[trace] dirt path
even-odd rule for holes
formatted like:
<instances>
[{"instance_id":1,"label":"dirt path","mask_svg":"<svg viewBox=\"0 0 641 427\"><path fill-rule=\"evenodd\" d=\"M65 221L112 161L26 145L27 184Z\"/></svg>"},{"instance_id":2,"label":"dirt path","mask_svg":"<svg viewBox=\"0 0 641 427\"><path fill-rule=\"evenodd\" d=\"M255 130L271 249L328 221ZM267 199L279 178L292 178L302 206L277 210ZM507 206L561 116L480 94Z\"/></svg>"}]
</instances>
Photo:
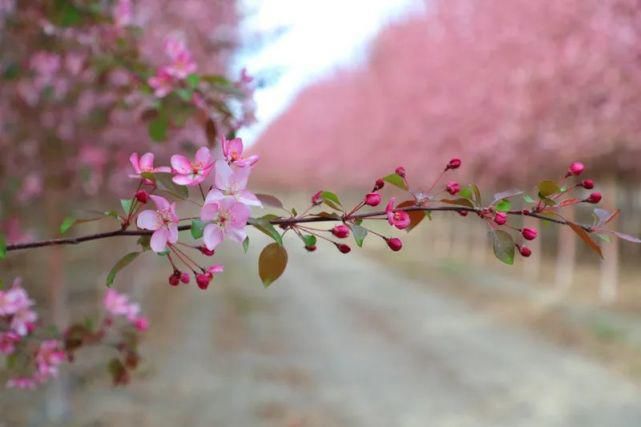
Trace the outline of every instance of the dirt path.
<instances>
[{"instance_id":1,"label":"dirt path","mask_svg":"<svg viewBox=\"0 0 641 427\"><path fill-rule=\"evenodd\" d=\"M96 386L80 390L75 399L76 426L202 426L213 427L290 426L329 426L542 427L641 426L641 390L583 358L507 325L500 325L454 299L431 292L356 254L346 257L326 247L312 255L293 250L287 274L268 291L261 288L255 276L255 267L247 268L247 260L256 260L256 253L227 260L227 271L209 292L200 292L193 288L172 289L161 284L151 295L153 333L144 350L150 365L147 375L125 390ZM235 247L226 252L239 252Z\"/></svg>"}]
</instances>

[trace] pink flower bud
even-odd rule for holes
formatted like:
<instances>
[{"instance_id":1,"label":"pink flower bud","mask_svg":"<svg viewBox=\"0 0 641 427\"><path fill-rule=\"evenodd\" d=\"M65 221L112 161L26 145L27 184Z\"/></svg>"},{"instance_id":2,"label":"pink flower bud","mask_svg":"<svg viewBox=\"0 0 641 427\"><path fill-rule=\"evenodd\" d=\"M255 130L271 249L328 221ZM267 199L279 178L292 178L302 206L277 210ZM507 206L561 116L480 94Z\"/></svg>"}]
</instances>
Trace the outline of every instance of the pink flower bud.
<instances>
[{"instance_id":1,"label":"pink flower bud","mask_svg":"<svg viewBox=\"0 0 641 427\"><path fill-rule=\"evenodd\" d=\"M536 229L530 228L523 228L521 231L523 237L527 240L534 240L537 236L538 234Z\"/></svg>"},{"instance_id":2,"label":"pink flower bud","mask_svg":"<svg viewBox=\"0 0 641 427\"><path fill-rule=\"evenodd\" d=\"M502 225L506 224L507 220L508 217L506 213L502 212L498 212L495 214L494 221L497 225Z\"/></svg>"},{"instance_id":3,"label":"pink flower bud","mask_svg":"<svg viewBox=\"0 0 641 427\"><path fill-rule=\"evenodd\" d=\"M138 316L134 321L133 324L137 331L142 332L144 332L148 330L149 326L149 321L146 317L142 316Z\"/></svg>"},{"instance_id":4,"label":"pink flower bud","mask_svg":"<svg viewBox=\"0 0 641 427\"><path fill-rule=\"evenodd\" d=\"M400 176L404 178L405 178L406 175L406 171L404 167L400 166L396 168L395 173Z\"/></svg>"},{"instance_id":5,"label":"pink flower bud","mask_svg":"<svg viewBox=\"0 0 641 427\"><path fill-rule=\"evenodd\" d=\"M376 180L374 188L374 191L377 191L383 188L385 184L383 180L379 178L379 179Z\"/></svg>"},{"instance_id":6,"label":"pink flower bud","mask_svg":"<svg viewBox=\"0 0 641 427\"><path fill-rule=\"evenodd\" d=\"M183 272L180 277L180 281L184 284L188 284L190 280L190 277L188 273L187 272Z\"/></svg>"},{"instance_id":7,"label":"pink flower bud","mask_svg":"<svg viewBox=\"0 0 641 427\"><path fill-rule=\"evenodd\" d=\"M345 238L349 236L350 230L346 225L341 224L336 226L331 230L331 231L334 236L338 238Z\"/></svg>"},{"instance_id":8,"label":"pink flower bud","mask_svg":"<svg viewBox=\"0 0 641 427\"><path fill-rule=\"evenodd\" d=\"M379 205L381 201L381 196L379 193L375 192L371 192L366 195L364 201L366 205L374 207L375 206Z\"/></svg>"},{"instance_id":9,"label":"pink flower bud","mask_svg":"<svg viewBox=\"0 0 641 427\"><path fill-rule=\"evenodd\" d=\"M349 246L345 244L336 244L336 246L341 253L346 254L350 252L351 250L350 246Z\"/></svg>"},{"instance_id":10,"label":"pink flower bud","mask_svg":"<svg viewBox=\"0 0 641 427\"><path fill-rule=\"evenodd\" d=\"M398 238L390 238L385 241L390 249L395 252L399 251L402 249L403 245L402 241Z\"/></svg>"},{"instance_id":11,"label":"pink flower bud","mask_svg":"<svg viewBox=\"0 0 641 427\"><path fill-rule=\"evenodd\" d=\"M459 158L454 158L450 160L446 168L446 170L453 169L457 169L461 166L462 162Z\"/></svg>"},{"instance_id":12,"label":"pink flower bud","mask_svg":"<svg viewBox=\"0 0 641 427\"><path fill-rule=\"evenodd\" d=\"M197 284L200 289L205 290L207 289L213 277L211 273L204 273L200 274L196 274L196 280Z\"/></svg>"},{"instance_id":13,"label":"pink flower bud","mask_svg":"<svg viewBox=\"0 0 641 427\"><path fill-rule=\"evenodd\" d=\"M145 204L147 203L149 198L149 194L144 190L140 190L136 192L135 197L140 203Z\"/></svg>"},{"instance_id":14,"label":"pink flower bud","mask_svg":"<svg viewBox=\"0 0 641 427\"><path fill-rule=\"evenodd\" d=\"M520 246L519 249L520 254L524 257L530 257L532 253L531 249L525 246Z\"/></svg>"},{"instance_id":15,"label":"pink flower bud","mask_svg":"<svg viewBox=\"0 0 641 427\"><path fill-rule=\"evenodd\" d=\"M450 194L453 195L457 194L460 190L460 186L458 182L454 181L450 181L447 185L446 187L446 191Z\"/></svg>"},{"instance_id":16,"label":"pink flower bud","mask_svg":"<svg viewBox=\"0 0 641 427\"><path fill-rule=\"evenodd\" d=\"M568 176L572 175L577 176L581 174L584 171L585 167L583 163L579 162L574 162L569 166L568 171Z\"/></svg>"},{"instance_id":17,"label":"pink flower bud","mask_svg":"<svg viewBox=\"0 0 641 427\"><path fill-rule=\"evenodd\" d=\"M168 281L171 286L176 286L179 284L181 276L181 272L180 272L177 270L175 270L169 277Z\"/></svg>"},{"instance_id":18,"label":"pink flower bud","mask_svg":"<svg viewBox=\"0 0 641 427\"><path fill-rule=\"evenodd\" d=\"M319 191L313 195L311 199L312 204L314 205L318 205L322 203L322 191Z\"/></svg>"},{"instance_id":19,"label":"pink flower bud","mask_svg":"<svg viewBox=\"0 0 641 427\"><path fill-rule=\"evenodd\" d=\"M595 193L591 193L589 197L585 200L586 202L594 204L598 204L602 199L602 194L599 192L593 192Z\"/></svg>"},{"instance_id":20,"label":"pink flower bud","mask_svg":"<svg viewBox=\"0 0 641 427\"><path fill-rule=\"evenodd\" d=\"M212 256L215 254L215 250L211 250L206 247L206 246L203 245L198 247L199 251L203 254L207 256Z\"/></svg>"},{"instance_id":21,"label":"pink flower bud","mask_svg":"<svg viewBox=\"0 0 641 427\"><path fill-rule=\"evenodd\" d=\"M586 179L582 181L581 186L584 188L589 190L594 188L594 181L591 179Z\"/></svg>"}]
</instances>

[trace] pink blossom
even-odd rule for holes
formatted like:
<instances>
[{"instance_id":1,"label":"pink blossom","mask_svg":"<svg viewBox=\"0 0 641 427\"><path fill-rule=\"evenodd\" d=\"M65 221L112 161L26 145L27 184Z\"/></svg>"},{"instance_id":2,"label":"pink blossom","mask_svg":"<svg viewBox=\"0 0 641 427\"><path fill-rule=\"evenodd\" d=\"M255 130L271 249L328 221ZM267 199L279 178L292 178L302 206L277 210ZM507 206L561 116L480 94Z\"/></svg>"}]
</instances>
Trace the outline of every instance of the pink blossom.
<instances>
[{"instance_id":1,"label":"pink blossom","mask_svg":"<svg viewBox=\"0 0 641 427\"><path fill-rule=\"evenodd\" d=\"M136 174L130 174L129 177L132 178L141 178L141 173L171 173L171 167L154 167L154 154L150 152L146 153L139 157L138 153L133 152L130 157L129 160Z\"/></svg>"},{"instance_id":2,"label":"pink blossom","mask_svg":"<svg viewBox=\"0 0 641 427\"><path fill-rule=\"evenodd\" d=\"M214 162L211 156L210 150L206 147L202 147L196 152L194 161L190 161L187 157L180 155L173 155L171 158L171 164L174 171L173 181L177 184L191 186L197 185L203 182L210 173L214 166Z\"/></svg>"},{"instance_id":3,"label":"pink blossom","mask_svg":"<svg viewBox=\"0 0 641 427\"><path fill-rule=\"evenodd\" d=\"M410 217L408 213L404 211L399 211L394 209L394 205L396 200L393 196L389 201L387 205L385 210L389 224L394 226L399 229L403 229L407 228L410 224Z\"/></svg>"},{"instance_id":4,"label":"pink blossom","mask_svg":"<svg viewBox=\"0 0 641 427\"><path fill-rule=\"evenodd\" d=\"M142 211L138 216L136 225L140 228L154 231L151 238L150 245L153 250L158 253L166 251L167 243L174 244L178 239L178 218L175 211L176 204L170 202L161 196L149 195L156 205L157 210L148 210Z\"/></svg>"},{"instance_id":5,"label":"pink blossom","mask_svg":"<svg viewBox=\"0 0 641 427\"><path fill-rule=\"evenodd\" d=\"M7 381L6 386L8 388L13 388L23 390L33 390L38 386L38 382L35 378L29 377L15 377L17 378L12 378Z\"/></svg>"},{"instance_id":6,"label":"pink blossom","mask_svg":"<svg viewBox=\"0 0 641 427\"><path fill-rule=\"evenodd\" d=\"M186 51L187 49L184 41L178 38L174 37L168 37L165 41L164 45L164 49L165 53L172 61L176 59L181 53Z\"/></svg>"},{"instance_id":7,"label":"pink blossom","mask_svg":"<svg viewBox=\"0 0 641 427\"><path fill-rule=\"evenodd\" d=\"M206 198L206 203L210 203L217 202L226 198L231 198L246 205L253 206L263 206L254 194L246 189L251 169L246 167L232 168L224 161L218 160L215 165L215 187L208 194Z\"/></svg>"},{"instance_id":8,"label":"pink blossom","mask_svg":"<svg viewBox=\"0 0 641 427\"><path fill-rule=\"evenodd\" d=\"M172 76L180 80L182 80L197 70L197 66L194 60L193 60L190 52L186 50L178 53L171 64L166 67L166 71Z\"/></svg>"},{"instance_id":9,"label":"pink blossom","mask_svg":"<svg viewBox=\"0 0 641 427\"><path fill-rule=\"evenodd\" d=\"M16 333L12 331L7 331L9 332L0 333L0 354L8 355L14 352L15 348L15 344L20 341L20 336Z\"/></svg>"},{"instance_id":10,"label":"pink blossom","mask_svg":"<svg viewBox=\"0 0 641 427\"><path fill-rule=\"evenodd\" d=\"M148 330L149 326L149 320L144 316L139 316L134 319L133 324L136 329L140 332L144 332Z\"/></svg>"},{"instance_id":11,"label":"pink blossom","mask_svg":"<svg viewBox=\"0 0 641 427\"><path fill-rule=\"evenodd\" d=\"M32 332L35 328L35 322L37 321L38 317L37 313L32 310L28 308L22 308L12 316L10 326L11 329L21 336L25 336Z\"/></svg>"},{"instance_id":12,"label":"pink blossom","mask_svg":"<svg viewBox=\"0 0 641 427\"><path fill-rule=\"evenodd\" d=\"M0 316L7 316L14 315L19 312L26 310L34 304L34 303L29 297L26 291L21 286L21 280L18 278L14 280L11 288L6 291L0 291Z\"/></svg>"},{"instance_id":13,"label":"pink blossom","mask_svg":"<svg viewBox=\"0 0 641 427\"><path fill-rule=\"evenodd\" d=\"M65 359L65 354L62 343L57 340L46 340L41 342L35 358L39 378L43 380L49 377L55 377L58 373L58 367Z\"/></svg>"},{"instance_id":14,"label":"pink blossom","mask_svg":"<svg viewBox=\"0 0 641 427\"><path fill-rule=\"evenodd\" d=\"M243 241L246 237L246 232L245 227L250 215L250 210L246 205L231 198L225 198L212 202L207 200L201 211L201 219L210 223L205 226L203 233L203 240L208 249L212 250L227 237L239 243Z\"/></svg>"},{"instance_id":15,"label":"pink blossom","mask_svg":"<svg viewBox=\"0 0 641 427\"><path fill-rule=\"evenodd\" d=\"M113 18L116 26L121 27L127 26L132 24L133 18L133 8L131 0L118 0L114 8L113 13Z\"/></svg>"},{"instance_id":16,"label":"pink blossom","mask_svg":"<svg viewBox=\"0 0 641 427\"><path fill-rule=\"evenodd\" d=\"M174 80L172 76L165 67L162 67L157 70L156 74L148 79L148 83L151 88L154 89L154 95L159 98L162 98L168 95L174 88Z\"/></svg>"},{"instance_id":17,"label":"pink blossom","mask_svg":"<svg viewBox=\"0 0 641 427\"><path fill-rule=\"evenodd\" d=\"M252 155L246 158L242 158L242 154L244 149L244 146L241 138L236 138L229 140L223 137L221 141L222 151L224 158L229 164L240 167L253 166L258 160L260 156Z\"/></svg>"}]
</instances>

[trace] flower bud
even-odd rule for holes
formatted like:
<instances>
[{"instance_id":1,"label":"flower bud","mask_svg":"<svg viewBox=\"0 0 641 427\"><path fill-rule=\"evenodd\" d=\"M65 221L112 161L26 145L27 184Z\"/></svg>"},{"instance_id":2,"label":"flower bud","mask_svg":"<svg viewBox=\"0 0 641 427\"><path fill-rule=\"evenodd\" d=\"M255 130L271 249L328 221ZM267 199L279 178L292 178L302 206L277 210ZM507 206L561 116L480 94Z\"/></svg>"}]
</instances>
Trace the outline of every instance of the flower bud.
<instances>
[{"instance_id":1,"label":"flower bud","mask_svg":"<svg viewBox=\"0 0 641 427\"><path fill-rule=\"evenodd\" d=\"M317 247L316 245L308 245L310 246L305 246L305 248L308 252L312 252L316 251Z\"/></svg>"},{"instance_id":2,"label":"flower bud","mask_svg":"<svg viewBox=\"0 0 641 427\"><path fill-rule=\"evenodd\" d=\"M377 191L383 188L385 184L383 180L384 179L378 179L376 180L374 188L374 191Z\"/></svg>"},{"instance_id":3,"label":"flower bud","mask_svg":"<svg viewBox=\"0 0 641 427\"><path fill-rule=\"evenodd\" d=\"M404 167L400 166L396 168L395 173L403 178L405 178L406 174L406 171Z\"/></svg>"},{"instance_id":4,"label":"flower bud","mask_svg":"<svg viewBox=\"0 0 641 427\"><path fill-rule=\"evenodd\" d=\"M212 256L215 254L215 250L211 250L206 247L206 246L203 245L198 247L199 251L203 254L207 256Z\"/></svg>"},{"instance_id":5,"label":"flower bud","mask_svg":"<svg viewBox=\"0 0 641 427\"><path fill-rule=\"evenodd\" d=\"M169 276L168 281L171 286L176 286L179 284L181 276L181 272L180 272L177 270L176 270Z\"/></svg>"},{"instance_id":6,"label":"flower bud","mask_svg":"<svg viewBox=\"0 0 641 427\"><path fill-rule=\"evenodd\" d=\"M379 193L375 192L371 192L366 195L364 201L366 205L374 207L375 206L379 205L381 201L381 196Z\"/></svg>"},{"instance_id":7,"label":"flower bud","mask_svg":"<svg viewBox=\"0 0 641 427\"><path fill-rule=\"evenodd\" d=\"M584 188L589 190L594 188L594 181L591 179L586 179L582 181L581 186Z\"/></svg>"},{"instance_id":8,"label":"flower bud","mask_svg":"<svg viewBox=\"0 0 641 427\"><path fill-rule=\"evenodd\" d=\"M135 197L140 203L145 204L147 203L149 198L149 194L144 190L140 190L136 192Z\"/></svg>"},{"instance_id":9,"label":"flower bud","mask_svg":"<svg viewBox=\"0 0 641 427\"><path fill-rule=\"evenodd\" d=\"M345 244L336 244L336 246L341 253L346 254L350 252L351 250L350 246L349 246Z\"/></svg>"},{"instance_id":10,"label":"flower bud","mask_svg":"<svg viewBox=\"0 0 641 427\"><path fill-rule=\"evenodd\" d=\"M573 162L569 167L567 176L573 175L576 176L580 175L584 170L585 168L584 164L580 162Z\"/></svg>"},{"instance_id":11,"label":"flower bud","mask_svg":"<svg viewBox=\"0 0 641 427\"><path fill-rule=\"evenodd\" d=\"M530 257L532 253L531 249L525 246L520 246L519 249L520 254L524 257Z\"/></svg>"},{"instance_id":12,"label":"flower bud","mask_svg":"<svg viewBox=\"0 0 641 427\"><path fill-rule=\"evenodd\" d=\"M454 181L450 181L447 185L446 187L446 191L451 195L453 195L457 194L460 190L460 186L458 182Z\"/></svg>"},{"instance_id":13,"label":"flower bud","mask_svg":"<svg viewBox=\"0 0 641 427\"><path fill-rule=\"evenodd\" d=\"M468 214L469 212L465 210L457 210L457 212L460 216L464 217L468 216Z\"/></svg>"},{"instance_id":14,"label":"flower bud","mask_svg":"<svg viewBox=\"0 0 641 427\"><path fill-rule=\"evenodd\" d=\"M349 236L350 230L346 225L340 224L341 225L336 225L331 231L334 236L338 238L345 238Z\"/></svg>"},{"instance_id":15,"label":"flower bud","mask_svg":"<svg viewBox=\"0 0 641 427\"><path fill-rule=\"evenodd\" d=\"M319 191L313 195L311 199L312 204L314 205L318 205L322 203L322 191Z\"/></svg>"},{"instance_id":16,"label":"flower bud","mask_svg":"<svg viewBox=\"0 0 641 427\"><path fill-rule=\"evenodd\" d=\"M196 275L196 280L197 284L200 289L205 290L207 289L213 277L211 273L202 273Z\"/></svg>"},{"instance_id":17,"label":"flower bud","mask_svg":"<svg viewBox=\"0 0 641 427\"><path fill-rule=\"evenodd\" d=\"M402 241L398 238L390 238L385 240L388 246L392 251L396 252L401 250L403 246L403 245Z\"/></svg>"},{"instance_id":18,"label":"flower bud","mask_svg":"<svg viewBox=\"0 0 641 427\"><path fill-rule=\"evenodd\" d=\"M498 212L495 214L494 221L497 225L502 225L506 224L507 220L507 214L503 212Z\"/></svg>"},{"instance_id":19,"label":"flower bud","mask_svg":"<svg viewBox=\"0 0 641 427\"><path fill-rule=\"evenodd\" d=\"M600 192L594 192L590 194L590 196L586 199L585 200L586 202L594 204L597 204L602 200L602 196Z\"/></svg>"},{"instance_id":20,"label":"flower bud","mask_svg":"<svg viewBox=\"0 0 641 427\"><path fill-rule=\"evenodd\" d=\"M180 277L180 281L184 284L188 284L190 280L190 277L188 273L187 272L183 272Z\"/></svg>"},{"instance_id":21,"label":"flower bud","mask_svg":"<svg viewBox=\"0 0 641 427\"><path fill-rule=\"evenodd\" d=\"M457 169L461 166L462 162L459 158L454 158L450 160L446 168L446 170L453 169Z\"/></svg>"},{"instance_id":22,"label":"flower bud","mask_svg":"<svg viewBox=\"0 0 641 427\"><path fill-rule=\"evenodd\" d=\"M527 240L534 240L537 236L538 234L536 229L530 228L523 228L521 231L523 237Z\"/></svg>"}]
</instances>

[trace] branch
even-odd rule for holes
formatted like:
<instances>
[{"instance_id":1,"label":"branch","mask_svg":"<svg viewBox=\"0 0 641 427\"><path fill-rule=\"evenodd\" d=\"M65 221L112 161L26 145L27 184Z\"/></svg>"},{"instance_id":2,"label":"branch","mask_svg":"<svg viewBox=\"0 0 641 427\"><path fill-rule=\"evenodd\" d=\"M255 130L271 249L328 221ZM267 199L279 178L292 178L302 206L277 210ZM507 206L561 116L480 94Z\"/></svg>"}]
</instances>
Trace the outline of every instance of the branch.
<instances>
[{"instance_id":1,"label":"branch","mask_svg":"<svg viewBox=\"0 0 641 427\"><path fill-rule=\"evenodd\" d=\"M145 236L153 234L153 231L143 230L132 231L119 229L113 231L93 234L76 237L52 239L22 243L12 244L6 246L6 251L15 251L43 247L61 245L74 245L89 241L122 236ZM354 220L385 216L386 211L377 211L368 213L337 217L337 218L317 216L284 218L275 219L270 221L271 225L288 226L303 223L334 222L339 221ZM400 211L411 212L421 211L426 212L468 212L482 214L483 208L473 208L461 206L442 206L440 207L412 207L396 209ZM560 219L551 218L533 212L517 210L507 212L507 214L517 216L527 216L562 225L569 225L568 221ZM179 231L191 230L191 225L178 226ZM591 227L584 225L580 225L585 231L589 232L593 231Z\"/></svg>"}]
</instances>

